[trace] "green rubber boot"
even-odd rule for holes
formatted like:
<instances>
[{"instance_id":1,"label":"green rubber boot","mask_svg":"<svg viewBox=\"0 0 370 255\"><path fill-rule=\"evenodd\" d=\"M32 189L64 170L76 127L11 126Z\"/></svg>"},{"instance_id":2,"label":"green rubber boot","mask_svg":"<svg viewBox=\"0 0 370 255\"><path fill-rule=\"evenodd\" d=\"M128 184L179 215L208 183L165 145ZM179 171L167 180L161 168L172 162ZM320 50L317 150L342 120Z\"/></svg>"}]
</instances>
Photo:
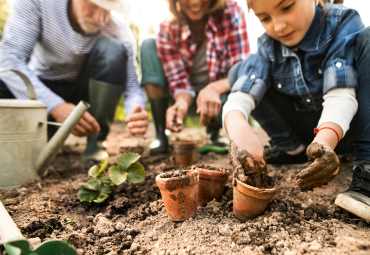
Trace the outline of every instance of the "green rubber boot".
<instances>
[{"instance_id":1,"label":"green rubber boot","mask_svg":"<svg viewBox=\"0 0 370 255\"><path fill-rule=\"evenodd\" d=\"M89 111L99 124L101 129L99 133L96 135L89 136L87 139L87 145L85 150L81 156L81 162L87 162L92 161L95 163L101 162L101 160L109 156L103 143L109 133L111 124L112 124L118 102L121 95L125 87L117 85L113 85L105 82L90 79L89 90L89 102L91 106Z\"/></svg>"},{"instance_id":2,"label":"green rubber boot","mask_svg":"<svg viewBox=\"0 0 370 255\"><path fill-rule=\"evenodd\" d=\"M165 153L169 152L169 144L167 135L165 134L166 124L166 112L168 104L168 98L166 97L161 97L163 98L151 99L150 98L151 110L154 121L156 133L156 137L154 141L149 145L150 151L150 155L155 155L161 153Z\"/></svg>"}]
</instances>

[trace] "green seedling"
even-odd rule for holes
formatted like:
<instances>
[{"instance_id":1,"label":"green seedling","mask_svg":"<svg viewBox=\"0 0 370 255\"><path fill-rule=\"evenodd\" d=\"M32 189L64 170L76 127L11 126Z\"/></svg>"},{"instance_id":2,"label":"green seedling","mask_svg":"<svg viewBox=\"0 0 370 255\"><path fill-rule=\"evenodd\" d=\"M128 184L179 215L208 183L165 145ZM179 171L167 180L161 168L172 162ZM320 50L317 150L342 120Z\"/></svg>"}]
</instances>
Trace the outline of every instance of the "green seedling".
<instances>
[{"instance_id":1,"label":"green seedling","mask_svg":"<svg viewBox=\"0 0 370 255\"><path fill-rule=\"evenodd\" d=\"M78 214L77 214L74 219L66 218L64 224L71 224L71 225L75 224L77 217L81 216Z\"/></svg>"},{"instance_id":2,"label":"green seedling","mask_svg":"<svg viewBox=\"0 0 370 255\"><path fill-rule=\"evenodd\" d=\"M111 195L115 193L116 186L121 184L128 180L129 182L136 183L142 182L145 178L145 172L144 168L140 163L136 162L141 156L136 153L129 153L125 154L122 154L117 157L117 166L112 166L109 170L109 174L108 176L105 170L108 165L108 158L102 160L102 163L100 168L96 165L90 168L89 175L94 178L83 184L84 188L80 189L78 193L78 197L81 202L90 202L100 203L104 201Z\"/></svg>"}]
</instances>

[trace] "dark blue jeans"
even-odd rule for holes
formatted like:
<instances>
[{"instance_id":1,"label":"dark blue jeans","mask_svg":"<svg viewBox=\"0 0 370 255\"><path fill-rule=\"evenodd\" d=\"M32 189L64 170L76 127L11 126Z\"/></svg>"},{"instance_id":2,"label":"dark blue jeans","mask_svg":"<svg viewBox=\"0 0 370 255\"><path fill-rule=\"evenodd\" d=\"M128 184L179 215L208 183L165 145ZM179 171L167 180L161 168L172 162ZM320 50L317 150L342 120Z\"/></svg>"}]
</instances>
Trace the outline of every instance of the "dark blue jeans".
<instances>
[{"instance_id":1,"label":"dark blue jeans","mask_svg":"<svg viewBox=\"0 0 370 255\"><path fill-rule=\"evenodd\" d=\"M310 144L314 138L313 130L316 127L322 113L322 109L318 111L304 112L295 110L293 98L278 92L272 87L270 87L261 101L251 113L251 114L259 123L271 138L270 144L276 146L282 150L286 151L293 150L298 147L302 143L306 145ZM350 128L335 149L336 153L354 157L354 165L365 163L370 163L370 65L370 26L361 32L358 37L355 52L355 61L358 78L358 87L356 94L358 105L358 111L350 124ZM236 75L240 64L234 66L229 73L230 85L236 81Z\"/></svg>"},{"instance_id":2,"label":"dark blue jeans","mask_svg":"<svg viewBox=\"0 0 370 255\"><path fill-rule=\"evenodd\" d=\"M119 39L111 36L103 37L97 41L78 76L74 81L62 81L40 80L56 94L63 98L67 102L75 104L82 100L89 102L89 80L92 79L105 82L113 85L122 86L126 86L127 54L127 50ZM13 94L9 91L4 82L0 80L0 98L14 98Z\"/></svg>"}]
</instances>

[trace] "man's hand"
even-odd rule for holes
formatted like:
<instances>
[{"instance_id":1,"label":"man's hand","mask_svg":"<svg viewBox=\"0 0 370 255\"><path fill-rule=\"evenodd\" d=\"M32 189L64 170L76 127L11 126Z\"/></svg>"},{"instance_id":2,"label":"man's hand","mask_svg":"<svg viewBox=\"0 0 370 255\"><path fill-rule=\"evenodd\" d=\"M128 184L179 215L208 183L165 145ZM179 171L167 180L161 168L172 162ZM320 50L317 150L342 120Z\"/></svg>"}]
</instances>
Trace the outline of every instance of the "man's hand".
<instances>
[{"instance_id":1,"label":"man's hand","mask_svg":"<svg viewBox=\"0 0 370 255\"><path fill-rule=\"evenodd\" d=\"M178 95L177 93L175 100L176 100L174 105L168 108L166 112L166 128L174 132L181 132L184 126L183 121L187 115L188 109L189 108L192 101L192 96L186 93L179 93Z\"/></svg>"},{"instance_id":2,"label":"man's hand","mask_svg":"<svg viewBox=\"0 0 370 255\"><path fill-rule=\"evenodd\" d=\"M297 175L297 179L296 183L298 188L302 191L312 190L313 188L320 187L324 185L333 180L336 176L339 170L339 165L340 163L338 158L334 151L327 145L315 142L309 145L306 152L309 160L313 162L299 173Z\"/></svg>"},{"instance_id":3,"label":"man's hand","mask_svg":"<svg viewBox=\"0 0 370 255\"><path fill-rule=\"evenodd\" d=\"M134 107L126 118L125 121L128 123L127 126L132 134L139 137L143 137L145 140L147 137L146 133L148 126L148 113L144 110L141 108L142 107L138 105Z\"/></svg>"},{"instance_id":4,"label":"man's hand","mask_svg":"<svg viewBox=\"0 0 370 255\"><path fill-rule=\"evenodd\" d=\"M72 134L73 134L80 137L93 135L98 134L99 130L100 132L100 127L98 123L95 119L90 113L86 112L85 112L82 117L79 121L74 129L72 130ZM64 102L56 107L50 114L58 123L63 123L74 109L75 109L75 105L71 103Z\"/></svg>"},{"instance_id":5,"label":"man's hand","mask_svg":"<svg viewBox=\"0 0 370 255\"><path fill-rule=\"evenodd\" d=\"M210 123L213 118L217 116L221 109L222 103L221 105L220 95L218 91L213 87L215 86L206 86L206 87L202 89L199 93L196 101L197 105L197 113L200 114L200 123L202 126L206 126Z\"/></svg>"}]
</instances>

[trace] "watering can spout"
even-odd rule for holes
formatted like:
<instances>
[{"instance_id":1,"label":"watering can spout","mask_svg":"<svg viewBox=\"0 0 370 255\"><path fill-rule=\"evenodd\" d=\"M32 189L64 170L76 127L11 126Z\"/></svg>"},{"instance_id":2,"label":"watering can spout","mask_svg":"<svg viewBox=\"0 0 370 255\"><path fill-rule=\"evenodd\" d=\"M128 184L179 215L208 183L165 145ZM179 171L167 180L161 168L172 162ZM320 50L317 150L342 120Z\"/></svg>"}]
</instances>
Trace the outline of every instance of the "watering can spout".
<instances>
[{"instance_id":1,"label":"watering can spout","mask_svg":"<svg viewBox=\"0 0 370 255\"><path fill-rule=\"evenodd\" d=\"M90 106L87 102L81 100L80 102L64 122L62 126L61 126L41 152L37 159L36 166L37 173L41 176L55 157L58 151L83 115Z\"/></svg>"}]
</instances>

